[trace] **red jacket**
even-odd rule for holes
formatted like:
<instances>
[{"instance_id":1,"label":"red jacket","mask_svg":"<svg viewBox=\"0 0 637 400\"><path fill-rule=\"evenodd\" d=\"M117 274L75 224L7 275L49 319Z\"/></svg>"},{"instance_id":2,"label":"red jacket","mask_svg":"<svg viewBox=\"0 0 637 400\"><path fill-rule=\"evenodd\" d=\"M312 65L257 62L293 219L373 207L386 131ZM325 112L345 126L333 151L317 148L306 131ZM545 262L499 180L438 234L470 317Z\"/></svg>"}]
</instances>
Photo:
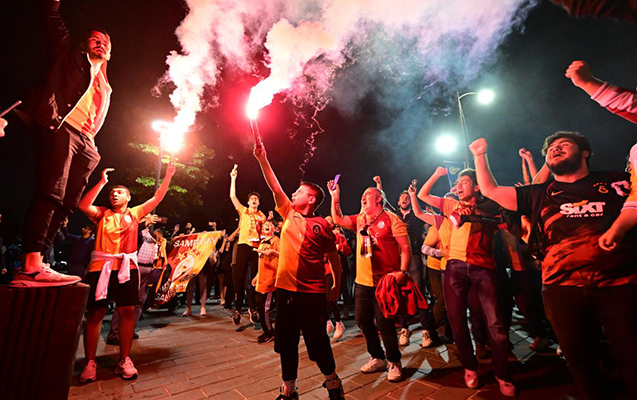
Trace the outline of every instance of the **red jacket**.
<instances>
[{"instance_id":1,"label":"red jacket","mask_svg":"<svg viewBox=\"0 0 637 400\"><path fill-rule=\"evenodd\" d=\"M392 275L387 273L379 282L376 288L375 295L381 310L384 316L389 319L396 317L398 314L415 315L419 309L427 309L428 305L423 295L411 277L407 276L407 283L401 286L397 285L396 278Z\"/></svg>"}]
</instances>

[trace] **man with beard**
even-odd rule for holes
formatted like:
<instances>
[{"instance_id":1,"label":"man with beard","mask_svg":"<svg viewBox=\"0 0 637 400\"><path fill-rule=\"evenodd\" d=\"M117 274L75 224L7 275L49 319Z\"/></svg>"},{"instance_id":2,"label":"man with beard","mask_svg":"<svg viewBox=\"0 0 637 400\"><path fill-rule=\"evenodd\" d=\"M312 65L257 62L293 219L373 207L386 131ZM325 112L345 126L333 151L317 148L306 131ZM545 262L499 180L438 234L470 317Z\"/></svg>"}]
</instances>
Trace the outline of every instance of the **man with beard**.
<instances>
[{"instance_id":1,"label":"man with beard","mask_svg":"<svg viewBox=\"0 0 637 400\"><path fill-rule=\"evenodd\" d=\"M544 184L519 187L506 187L498 186L489 168L487 157L487 142L482 138L475 141L469 146L475 160L478 182L484 195L499 203L503 207L531 217L533 235L537 256L542 260L543 297L547 316L556 334L570 368L576 380L590 398L613 398L613 387L607 384L600 366L598 333L602 327L626 384L633 396L637 396L637 344L634 337L637 327L637 253L633 250L637 244L637 233L633 228L609 251L602 249L598 243L601 236L619 215L630 189L629 174L622 172L589 172L591 148L587 139L578 133L561 131L546 138L542 151L555 180Z\"/></svg>"},{"instance_id":2,"label":"man with beard","mask_svg":"<svg viewBox=\"0 0 637 400\"><path fill-rule=\"evenodd\" d=\"M45 35L48 64L42 78L28 93L18 114L29 128L37 148L38 177L26 220L24 234L23 265L11 284L22 287L42 287L70 285L79 281L79 277L59 274L42 261L42 255L50 248L62 222L77 206L90 175L101 159L94 141L103 124L108 111L112 90L107 77L107 64L111 57L111 38L105 31L96 29L89 30L78 47L73 44L68 30L59 10L60 0L41 1L40 11Z\"/></svg>"}]
</instances>

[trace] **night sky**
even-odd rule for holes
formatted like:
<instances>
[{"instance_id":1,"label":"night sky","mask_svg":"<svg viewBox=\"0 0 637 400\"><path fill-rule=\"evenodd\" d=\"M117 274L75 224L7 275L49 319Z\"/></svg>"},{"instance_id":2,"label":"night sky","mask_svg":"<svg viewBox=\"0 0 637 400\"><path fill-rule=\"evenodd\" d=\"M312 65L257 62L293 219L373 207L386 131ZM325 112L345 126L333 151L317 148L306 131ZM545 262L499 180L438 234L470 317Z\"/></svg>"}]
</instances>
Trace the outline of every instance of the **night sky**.
<instances>
[{"instance_id":1,"label":"night sky","mask_svg":"<svg viewBox=\"0 0 637 400\"><path fill-rule=\"evenodd\" d=\"M483 136L488 140L491 166L500 184L510 185L521 180L519 148L532 150L539 168L542 162L540 150L544 137L558 130L579 131L590 139L593 149L592 170L619 170L625 167L625 158L636 137L636 126L606 111L564 77L564 72L573 59L587 60L595 77L632 89L636 85L637 27L629 23L595 19L573 20L562 9L544 1L530 12L522 28L510 34L494 55L494 64L468 87L424 90L422 99L405 102L402 108L391 106L372 95L365 96L347 112L330 105L316 117L324 130L316 139L316 152L309 162L304 179L322 184L340 172L344 213L357 213L360 196L375 174L381 175L389 199L395 203L397 196L415 177L422 184L444 159L462 161L463 149L450 156L438 155L432 144L441 132L459 134L460 128L452 94L490 87L496 92L496 99L488 107L477 104L475 96L462 99L471 138ZM180 1L164 0L126 2L107 0L63 0L62 13L76 38L88 25L101 26L111 34L114 52L107 71L113 91L109 113L96 141L102 160L88 185L95 185L103 168L115 167L110 182L115 183L138 161L125 142L152 142L158 136L149 126L154 119L170 119L175 115L166 95L154 98L150 91L166 70L166 54L180 47L173 32L187 12ZM250 89L260 78L235 72L226 68L214 93L219 96L219 107L205 109L198 117L195 127L186 140L203 142L217 153L205 166L213 175L204 194L204 207L183 210L168 223L192 221L200 230L211 220L221 221L221 228L234 228L236 215L228 197L229 173L234 163L239 164L238 193L241 200L253 189L262 192L262 211L272 210L273 201L252 155L250 127L244 109ZM12 104L36 80L44 66L44 48L35 8L31 2L4 1L0 7L2 18L0 49L0 109ZM4 214L0 234L6 241L20 231L34 182L33 152L27 135L10 116L6 137L0 140L0 213ZM306 150L302 144L313 129L295 125L293 105L276 98L273 104L261 111L259 123L269 158L285 190L292 194L301 178L300 165ZM407 134L391 121L402 118L412 124ZM78 228L84 221L78 213L71 217L71 228ZM326 216L330 211L327 200L318 212ZM441 182L436 188L440 194L447 190ZM132 199L133 206L147 199ZM97 200L105 204L105 196Z\"/></svg>"}]
</instances>

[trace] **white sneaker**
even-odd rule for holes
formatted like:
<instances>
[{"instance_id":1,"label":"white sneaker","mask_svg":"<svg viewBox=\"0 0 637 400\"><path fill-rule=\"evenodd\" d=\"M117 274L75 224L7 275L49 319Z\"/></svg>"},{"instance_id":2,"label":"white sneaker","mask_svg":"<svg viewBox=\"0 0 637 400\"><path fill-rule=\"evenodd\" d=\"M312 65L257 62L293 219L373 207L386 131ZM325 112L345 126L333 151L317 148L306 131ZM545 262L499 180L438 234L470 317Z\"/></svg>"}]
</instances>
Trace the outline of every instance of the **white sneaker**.
<instances>
[{"instance_id":1,"label":"white sneaker","mask_svg":"<svg viewBox=\"0 0 637 400\"><path fill-rule=\"evenodd\" d=\"M328 336L332 334L333 331L334 333L335 328L331 321L329 320L328 320L326 325L326 329L327 333Z\"/></svg>"},{"instance_id":2,"label":"white sneaker","mask_svg":"<svg viewBox=\"0 0 637 400\"><path fill-rule=\"evenodd\" d=\"M337 340L342 338L345 328L342 322L341 323L340 321L336 323L333 339Z\"/></svg>"},{"instance_id":3,"label":"white sneaker","mask_svg":"<svg viewBox=\"0 0 637 400\"><path fill-rule=\"evenodd\" d=\"M387 367L387 361L371 357L367 363L360 368L360 372L365 373L372 373L385 371Z\"/></svg>"},{"instance_id":4,"label":"white sneaker","mask_svg":"<svg viewBox=\"0 0 637 400\"><path fill-rule=\"evenodd\" d=\"M400 330L399 335L399 345L402 346L408 346L410 342L410 337L412 333L409 329L405 328L404 328Z\"/></svg>"},{"instance_id":5,"label":"white sneaker","mask_svg":"<svg viewBox=\"0 0 637 400\"><path fill-rule=\"evenodd\" d=\"M86 383L91 382L96 380L96 368L97 370L96 362L93 360L89 360L81 373L79 377L79 382L82 383Z\"/></svg>"},{"instance_id":6,"label":"white sneaker","mask_svg":"<svg viewBox=\"0 0 637 400\"><path fill-rule=\"evenodd\" d=\"M125 360L121 360L118 364L115 370L115 374L120 375L124 379L128 380L129 379L133 379L137 378L138 371L135 367L129 356Z\"/></svg>"},{"instance_id":7,"label":"white sneaker","mask_svg":"<svg viewBox=\"0 0 637 400\"><path fill-rule=\"evenodd\" d=\"M424 330L422 336L422 340L421 347L426 348L430 347L433 343L433 341L429 332L430 331Z\"/></svg>"},{"instance_id":8,"label":"white sneaker","mask_svg":"<svg viewBox=\"0 0 637 400\"><path fill-rule=\"evenodd\" d=\"M387 377L390 382L397 382L401 380L402 378L402 366L400 361L396 362L390 362L388 363L389 365Z\"/></svg>"},{"instance_id":9,"label":"white sneaker","mask_svg":"<svg viewBox=\"0 0 637 400\"><path fill-rule=\"evenodd\" d=\"M200 310L200 316L207 316L206 308L202 306Z\"/></svg>"},{"instance_id":10,"label":"white sneaker","mask_svg":"<svg viewBox=\"0 0 637 400\"><path fill-rule=\"evenodd\" d=\"M16 287L55 287L71 285L81 281L81 277L70 275L65 275L51 269L48 264L43 264L41 268L33 272L28 273L21 270L17 272L14 278L10 283L9 286Z\"/></svg>"}]
</instances>

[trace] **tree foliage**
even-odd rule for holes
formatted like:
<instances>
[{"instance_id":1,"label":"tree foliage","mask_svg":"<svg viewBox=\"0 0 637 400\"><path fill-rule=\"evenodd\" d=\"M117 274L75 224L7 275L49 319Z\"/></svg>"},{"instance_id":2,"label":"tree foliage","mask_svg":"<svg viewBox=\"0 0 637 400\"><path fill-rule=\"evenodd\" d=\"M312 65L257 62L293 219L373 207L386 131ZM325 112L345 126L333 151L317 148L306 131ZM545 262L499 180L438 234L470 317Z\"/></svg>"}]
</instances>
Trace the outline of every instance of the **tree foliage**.
<instances>
[{"instance_id":1,"label":"tree foliage","mask_svg":"<svg viewBox=\"0 0 637 400\"><path fill-rule=\"evenodd\" d=\"M214 150L200 143L196 143L189 146L184 146L176 156L174 160L177 170L165 199L159 207L160 214L164 216L179 217L180 210L201 207L203 203L202 195L205 190L212 175L206 168L206 163L215 157ZM144 201L154 194L157 164L160 150L159 146L147 143L138 143L128 142L128 147L131 151L135 160L134 166L126 172L125 181L133 197ZM163 154L160 183L165 173L166 166L170 161L170 154Z\"/></svg>"}]
</instances>

